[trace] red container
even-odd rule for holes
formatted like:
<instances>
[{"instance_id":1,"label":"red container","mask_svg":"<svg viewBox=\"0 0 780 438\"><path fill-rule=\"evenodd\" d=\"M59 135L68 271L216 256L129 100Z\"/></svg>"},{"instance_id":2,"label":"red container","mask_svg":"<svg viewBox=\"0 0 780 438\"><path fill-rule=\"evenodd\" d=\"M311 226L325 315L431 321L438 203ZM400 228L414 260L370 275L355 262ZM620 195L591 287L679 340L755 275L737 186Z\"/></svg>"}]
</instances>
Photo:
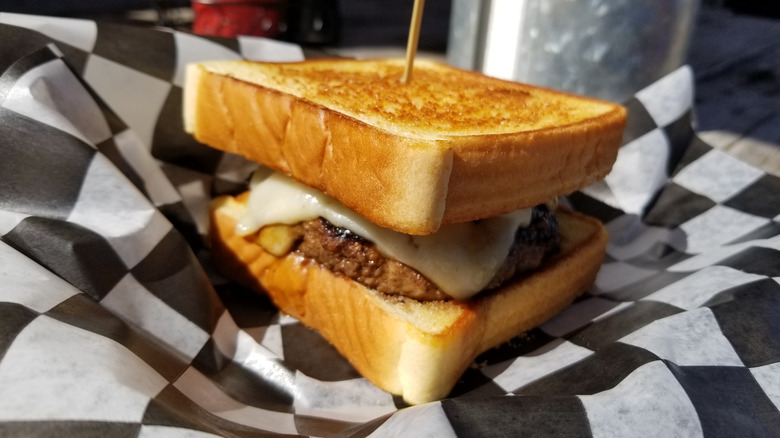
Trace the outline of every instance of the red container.
<instances>
[{"instance_id":1,"label":"red container","mask_svg":"<svg viewBox=\"0 0 780 438\"><path fill-rule=\"evenodd\" d=\"M285 1L281 0L192 0L191 3L195 16L193 24L193 32L200 35L231 37L239 35L249 35L273 38L279 36L282 31Z\"/></svg>"}]
</instances>

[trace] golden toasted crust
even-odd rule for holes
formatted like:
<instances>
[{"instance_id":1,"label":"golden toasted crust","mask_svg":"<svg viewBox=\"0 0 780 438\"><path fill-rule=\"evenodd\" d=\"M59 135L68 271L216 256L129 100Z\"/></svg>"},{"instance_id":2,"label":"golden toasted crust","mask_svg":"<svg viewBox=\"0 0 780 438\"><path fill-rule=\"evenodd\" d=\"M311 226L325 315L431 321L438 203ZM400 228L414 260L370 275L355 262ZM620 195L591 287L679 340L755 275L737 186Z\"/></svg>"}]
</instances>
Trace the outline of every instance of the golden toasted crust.
<instances>
[{"instance_id":1,"label":"golden toasted crust","mask_svg":"<svg viewBox=\"0 0 780 438\"><path fill-rule=\"evenodd\" d=\"M617 105L492 78L430 62L415 62L414 80L408 85L399 84L403 60L319 60L287 64L249 63L236 61L195 64L189 67L185 89L185 128L203 143L239 155L285 173L332 196L376 224L411 234L429 234L441 225L483 218L542 203L553 197L566 194L602 179L610 170L623 136L625 110Z\"/></svg>"},{"instance_id":2,"label":"golden toasted crust","mask_svg":"<svg viewBox=\"0 0 780 438\"><path fill-rule=\"evenodd\" d=\"M266 293L281 310L297 318L304 324L318 331L366 378L381 388L399 395L412 404L424 403L446 397L460 376L478 354L544 322L568 305L592 283L603 258L607 240L607 233L597 220L576 213L561 211L559 218L562 241L562 252L534 274L522 278L496 292L479 296L467 302L451 301L427 302L395 298L378 293L292 253L280 258L272 256L250 240L235 234L236 218L242 214L244 203L242 199L223 197L212 204L210 237L213 260L225 275L259 292Z\"/></svg>"}]
</instances>

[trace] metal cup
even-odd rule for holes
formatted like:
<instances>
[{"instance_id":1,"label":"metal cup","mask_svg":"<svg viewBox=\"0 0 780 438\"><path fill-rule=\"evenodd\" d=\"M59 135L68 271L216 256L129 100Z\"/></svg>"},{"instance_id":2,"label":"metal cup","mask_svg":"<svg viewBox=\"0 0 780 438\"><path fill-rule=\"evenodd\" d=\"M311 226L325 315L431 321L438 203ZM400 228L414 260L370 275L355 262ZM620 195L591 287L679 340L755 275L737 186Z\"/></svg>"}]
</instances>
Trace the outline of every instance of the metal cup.
<instances>
[{"instance_id":1,"label":"metal cup","mask_svg":"<svg viewBox=\"0 0 780 438\"><path fill-rule=\"evenodd\" d=\"M682 65L685 59L700 0L453 0L447 54L447 61L454 66L480 71L492 76L519 81L623 103L639 90Z\"/></svg>"}]
</instances>

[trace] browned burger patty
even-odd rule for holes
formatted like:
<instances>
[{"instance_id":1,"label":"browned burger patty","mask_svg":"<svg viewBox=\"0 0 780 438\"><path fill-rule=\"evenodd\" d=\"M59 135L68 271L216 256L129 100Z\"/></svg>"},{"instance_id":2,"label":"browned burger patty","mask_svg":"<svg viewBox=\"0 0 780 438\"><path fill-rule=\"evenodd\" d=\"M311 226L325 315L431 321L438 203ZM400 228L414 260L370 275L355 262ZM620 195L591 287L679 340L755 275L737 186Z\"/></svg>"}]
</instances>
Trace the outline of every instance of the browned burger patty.
<instances>
[{"instance_id":1,"label":"browned burger patty","mask_svg":"<svg viewBox=\"0 0 780 438\"><path fill-rule=\"evenodd\" d=\"M320 218L302 223L299 229L301 235L297 244L293 249L323 265L332 271L346 276L368 287L383 293L401 295L420 300L445 300L451 298L426 278L415 270L395 260L383 256L371 242L345 229L333 225L325 219ZM543 205L534 208L531 222L528 227L518 229L515 236L515 241L505 262L485 289L494 289L514 277L539 266L545 258L558 250L559 241L557 220L547 207Z\"/></svg>"}]
</instances>

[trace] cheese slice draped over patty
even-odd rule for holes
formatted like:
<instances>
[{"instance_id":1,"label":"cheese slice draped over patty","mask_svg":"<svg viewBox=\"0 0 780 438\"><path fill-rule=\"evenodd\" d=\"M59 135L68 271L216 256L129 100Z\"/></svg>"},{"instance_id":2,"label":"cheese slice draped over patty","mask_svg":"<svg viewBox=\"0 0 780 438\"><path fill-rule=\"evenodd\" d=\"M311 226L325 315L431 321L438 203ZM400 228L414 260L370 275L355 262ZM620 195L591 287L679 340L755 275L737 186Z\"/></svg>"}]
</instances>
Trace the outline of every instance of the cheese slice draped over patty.
<instances>
[{"instance_id":1,"label":"cheese slice draped over patty","mask_svg":"<svg viewBox=\"0 0 780 438\"><path fill-rule=\"evenodd\" d=\"M333 224L372 242L384 256L395 259L418 271L451 297L462 300L470 297L483 290L503 264L508 255L518 228L528 226L531 220L532 208L522 209L495 217L472 222L442 225L436 233L422 236L410 235L380 227L368 221L327 195L300 183L280 173L262 168L252 176L246 212L237 225L238 234L247 235L255 232L267 225L278 224L291 225L321 217Z\"/></svg>"}]
</instances>

